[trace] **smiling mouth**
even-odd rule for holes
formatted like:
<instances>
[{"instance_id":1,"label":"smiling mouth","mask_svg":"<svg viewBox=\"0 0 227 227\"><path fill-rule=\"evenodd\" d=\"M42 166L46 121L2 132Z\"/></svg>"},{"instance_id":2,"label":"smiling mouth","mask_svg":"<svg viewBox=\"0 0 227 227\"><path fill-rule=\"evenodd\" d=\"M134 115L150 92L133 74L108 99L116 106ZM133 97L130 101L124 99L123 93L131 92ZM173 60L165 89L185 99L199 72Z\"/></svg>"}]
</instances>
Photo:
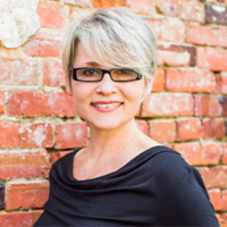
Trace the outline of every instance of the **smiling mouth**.
<instances>
[{"instance_id":1,"label":"smiling mouth","mask_svg":"<svg viewBox=\"0 0 227 227\"><path fill-rule=\"evenodd\" d=\"M121 105L123 103L112 103L106 104L96 103L92 103L92 105L96 107L107 108L116 107Z\"/></svg>"}]
</instances>

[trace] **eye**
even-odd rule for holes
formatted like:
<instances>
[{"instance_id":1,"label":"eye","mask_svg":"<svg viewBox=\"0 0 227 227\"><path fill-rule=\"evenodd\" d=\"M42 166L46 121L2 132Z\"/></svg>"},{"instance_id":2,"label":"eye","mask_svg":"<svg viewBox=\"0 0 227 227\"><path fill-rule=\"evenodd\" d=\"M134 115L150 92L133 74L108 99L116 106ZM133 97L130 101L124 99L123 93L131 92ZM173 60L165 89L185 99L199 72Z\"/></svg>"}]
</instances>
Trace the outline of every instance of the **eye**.
<instances>
[{"instance_id":1,"label":"eye","mask_svg":"<svg viewBox=\"0 0 227 227\"><path fill-rule=\"evenodd\" d=\"M91 76L95 74L96 73L94 69L84 69L83 74L89 76Z\"/></svg>"},{"instance_id":2,"label":"eye","mask_svg":"<svg viewBox=\"0 0 227 227\"><path fill-rule=\"evenodd\" d=\"M126 69L118 69L117 72L119 74L125 75L126 74L131 74L130 70Z\"/></svg>"}]
</instances>

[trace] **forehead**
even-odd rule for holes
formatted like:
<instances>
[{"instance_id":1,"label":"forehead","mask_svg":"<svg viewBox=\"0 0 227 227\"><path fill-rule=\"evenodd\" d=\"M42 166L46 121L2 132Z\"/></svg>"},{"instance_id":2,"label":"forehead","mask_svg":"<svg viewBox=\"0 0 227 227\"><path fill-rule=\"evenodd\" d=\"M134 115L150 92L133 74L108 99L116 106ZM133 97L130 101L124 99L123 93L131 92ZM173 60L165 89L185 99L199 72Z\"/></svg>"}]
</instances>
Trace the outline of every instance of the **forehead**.
<instances>
[{"instance_id":1,"label":"forehead","mask_svg":"<svg viewBox=\"0 0 227 227\"><path fill-rule=\"evenodd\" d=\"M100 60L98 56L96 55L93 57L89 56L87 52L82 43L82 42L79 41L76 46L75 55L74 67L89 66L98 67L102 66L97 62L100 62Z\"/></svg>"}]
</instances>

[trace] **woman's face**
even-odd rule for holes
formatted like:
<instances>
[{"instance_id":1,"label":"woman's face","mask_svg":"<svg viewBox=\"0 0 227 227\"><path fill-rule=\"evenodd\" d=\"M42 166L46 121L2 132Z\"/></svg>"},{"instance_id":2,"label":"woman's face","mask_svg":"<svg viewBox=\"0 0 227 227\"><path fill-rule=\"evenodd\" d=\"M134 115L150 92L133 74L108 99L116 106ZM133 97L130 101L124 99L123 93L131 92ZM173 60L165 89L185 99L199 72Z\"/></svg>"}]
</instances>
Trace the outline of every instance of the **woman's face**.
<instances>
[{"instance_id":1,"label":"woman's face","mask_svg":"<svg viewBox=\"0 0 227 227\"><path fill-rule=\"evenodd\" d=\"M144 79L131 82L115 82L111 80L109 74L105 74L101 82L91 82L89 83L76 81L72 79L72 89L74 102L77 110L80 116L87 122L90 127L95 127L102 130L108 130L117 128L124 124L132 121L137 112L141 102L142 96L144 95L146 88ZM76 52L76 56L74 64L74 68L83 67L95 67L105 69L109 69L102 65L98 65L93 59L89 57L80 41L77 46Z\"/></svg>"}]
</instances>

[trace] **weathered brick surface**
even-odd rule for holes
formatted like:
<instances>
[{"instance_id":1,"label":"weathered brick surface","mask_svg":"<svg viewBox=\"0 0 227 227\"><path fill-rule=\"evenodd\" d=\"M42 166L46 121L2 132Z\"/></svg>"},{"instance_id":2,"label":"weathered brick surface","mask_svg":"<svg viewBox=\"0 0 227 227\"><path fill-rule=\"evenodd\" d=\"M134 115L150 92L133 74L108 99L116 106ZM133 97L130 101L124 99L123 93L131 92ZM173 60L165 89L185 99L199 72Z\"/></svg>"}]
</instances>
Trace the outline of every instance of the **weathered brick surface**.
<instances>
[{"instance_id":1,"label":"weathered brick surface","mask_svg":"<svg viewBox=\"0 0 227 227\"><path fill-rule=\"evenodd\" d=\"M172 45L166 46L159 45L158 50L158 61L159 65L176 66L194 66L196 63L195 55L196 57L195 48L193 47L176 45Z\"/></svg>"},{"instance_id":2,"label":"weathered brick surface","mask_svg":"<svg viewBox=\"0 0 227 227\"><path fill-rule=\"evenodd\" d=\"M0 147L1 149L10 148L16 148L18 145L18 124L13 123L9 122L0 122Z\"/></svg>"},{"instance_id":3,"label":"weathered brick surface","mask_svg":"<svg viewBox=\"0 0 227 227\"><path fill-rule=\"evenodd\" d=\"M164 15L171 16L177 16L175 17L179 16L179 6L180 8L178 0L167 0L164 2L161 0L157 0L155 1L157 9L163 13Z\"/></svg>"},{"instance_id":4,"label":"weathered brick surface","mask_svg":"<svg viewBox=\"0 0 227 227\"><path fill-rule=\"evenodd\" d=\"M88 136L87 127L86 123L82 122L78 123L69 123L57 124L56 127L56 147L59 149L73 148L77 147L81 147L86 146L88 141L87 142Z\"/></svg>"},{"instance_id":5,"label":"weathered brick surface","mask_svg":"<svg viewBox=\"0 0 227 227\"><path fill-rule=\"evenodd\" d=\"M51 124L45 123L37 123L29 124L31 123L27 124L21 124L20 127L19 131L20 143L20 147L23 148L31 149L32 148L41 148L41 147L45 148L52 147L53 145L53 128Z\"/></svg>"},{"instance_id":6,"label":"weathered brick surface","mask_svg":"<svg viewBox=\"0 0 227 227\"><path fill-rule=\"evenodd\" d=\"M87 7L92 7L92 2L94 1L90 0L64 0L65 3L72 5L80 6Z\"/></svg>"},{"instance_id":7,"label":"weathered brick surface","mask_svg":"<svg viewBox=\"0 0 227 227\"><path fill-rule=\"evenodd\" d=\"M187 27L187 42L196 44L209 45L216 46L227 47L227 41L226 43L227 37L227 30L225 29L212 29L211 27L195 25L193 24L189 24Z\"/></svg>"},{"instance_id":8,"label":"weathered brick surface","mask_svg":"<svg viewBox=\"0 0 227 227\"><path fill-rule=\"evenodd\" d=\"M189 0L191 1L186 0L182 0L180 1L181 5L181 12L180 17L185 20L201 23L204 23L205 19L204 4L203 6L202 2L195 0Z\"/></svg>"},{"instance_id":9,"label":"weathered brick surface","mask_svg":"<svg viewBox=\"0 0 227 227\"><path fill-rule=\"evenodd\" d=\"M224 124L224 120L220 119L203 119L202 125L203 123L202 132L202 137L205 139L220 139L224 138L224 129L225 125Z\"/></svg>"},{"instance_id":10,"label":"weathered brick surface","mask_svg":"<svg viewBox=\"0 0 227 227\"><path fill-rule=\"evenodd\" d=\"M42 27L55 28L62 28L63 24L64 17L63 10L62 6L56 4L48 3L39 3L38 10L37 10L39 15L40 21Z\"/></svg>"},{"instance_id":11,"label":"weathered brick surface","mask_svg":"<svg viewBox=\"0 0 227 227\"><path fill-rule=\"evenodd\" d=\"M155 35L159 40L172 41L179 42L183 42L185 38L185 32L186 28L184 23L178 18L170 18L168 19L145 19L150 25Z\"/></svg>"},{"instance_id":12,"label":"weathered brick surface","mask_svg":"<svg viewBox=\"0 0 227 227\"><path fill-rule=\"evenodd\" d=\"M168 94L168 95L164 93L155 93L148 95L144 101L142 107L142 115L143 117L164 116L189 116L193 115L193 99L191 94Z\"/></svg>"},{"instance_id":13,"label":"weathered brick surface","mask_svg":"<svg viewBox=\"0 0 227 227\"><path fill-rule=\"evenodd\" d=\"M174 121L170 120L155 120L153 121L149 121L150 135L150 137L156 141L161 142L172 142L176 140L176 124Z\"/></svg>"},{"instance_id":14,"label":"weathered brick surface","mask_svg":"<svg viewBox=\"0 0 227 227\"><path fill-rule=\"evenodd\" d=\"M43 73L43 81L44 85L53 86L65 86L65 77L62 66L61 62L57 60L46 60L45 62L44 60Z\"/></svg>"},{"instance_id":15,"label":"weathered brick surface","mask_svg":"<svg viewBox=\"0 0 227 227\"><path fill-rule=\"evenodd\" d=\"M223 146L223 151L222 162L223 164L227 164L227 143L224 143Z\"/></svg>"},{"instance_id":16,"label":"weathered brick surface","mask_svg":"<svg viewBox=\"0 0 227 227\"><path fill-rule=\"evenodd\" d=\"M182 157L191 165L213 165L218 164L222 153L222 148L221 144L206 144L202 145L197 142L192 142L194 143L183 143L175 144L174 149L181 153Z\"/></svg>"},{"instance_id":17,"label":"weathered brick surface","mask_svg":"<svg viewBox=\"0 0 227 227\"><path fill-rule=\"evenodd\" d=\"M205 7L205 12L206 18L205 16L206 23L211 24L216 24L223 25L227 26L227 7L223 6L210 4L206 4Z\"/></svg>"},{"instance_id":18,"label":"weathered brick surface","mask_svg":"<svg viewBox=\"0 0 227 227\"><path fill-rule=\"evenodd\" d=\"M180 141L193 140L200 139L201 137L201 131L202 127L201 124L201 120L198 118L190 118L188 119L178 119L177 122L177 140Z\"/></svg>"},{"instance_id":19,"label":"weathered brick surface","mask_svg":"<svg viewBox=\"0 0 227 227\"><path fill-rule=\"evenodd\" d=\"M49 193L49 182L44 180L39 182L19 183L15 183L11 182L6 184L7 196L6 204L5 209L8 210L13 210L22 207L26 209L33 208L39 208L43 207L44 203L47 201Z\"/></svg>"},{"instance_id":20,"label":"weathered brick surface","mask_svg":"<svg viewBox=\"0 0 227 227\"><path fill-rule=\"evenodd\" d=\"M212 48L197 47L197 63L198 67L213 70L219 71L221 70L226 71L227 69L227 50L219 50Z\"/></svg>"},{"instance_id":21,"label":"weathered brick surface","mask_svg":"<svg viewBox=\"0 0 227 227\"><path fill-rule=\"evenodd\" d=\"M172 91L176 91L197 92L215 92L216 88L216 79L213 73L209 71L205 71L187 70L177 70L172 68L166 70L166 89Z\"/></svg>"},{"instance_id":22,"label":"weathered brick surface","mask_svg":"<svg viewBox=\"0 0 227 227\"><path fill-rule=\"evenodd\" d=\"M222 202L221 193L220 189L213 189L208 191L211 203L213 204L214 208L217 212L217 210L222 210Z\"/></svg>"},{"instance_id":23,"label":"weathered brick surface","mask_svg":"<svg viewBox=\"0 0 227 227\"><path fill-rule=\"evenodd\" d=\"M58 32L46 31L40 31L28 42L27 42L23 49L25 54L29 55L28 56L47 57L59 57L60 55L60 46L62 38L62 34Z\"/></svg>"},{"instance_id":24,"label":"weathered brick surface","mask_svg":"<svg viewBox=\"0 0 227 227\"><path fill-rule=\"evenodd\" d=\"M16 211L16 212L7 213L5 212L1 212L0 215L0 219L1 227L31 227L33 223L33 219L32 214L31 212L20 211Z\"/></svg>"},{"instance_id":25,"label":"weathered brick surface","mask_svg":"<svg viewBox=\"0 0 227 227\"><path fill-rule=\"evenodd\" d=\"M46 93L40 92L20 91L9 91L8 110L8 114L12 116L18 116L22 115L30 117L47 116L67 116L69 117L76 116L76 111L73 103L72 96L68 95L63 92L56 92Z\"/></svg>"},{"instance_id":26,"label":"weathered brick surface","mask_svg":"<svg viewBox=\"0 0 227 227\"><path fill-rule=\"evenodd\" d=\"M204 167L199 167L198 169L201 174L207 189L212 188L216 188L225 189L227 184L227 180L226 176L227 172L227 166L215 166L210 168Z\"/></svg>"},{"instance_id":27,"label":"weathered brick surface","mask_svg":"<svg viewBox=\"0 0 227 227\"><path fill-rule=\"evenodd\" d=\"M0 90L0 114L3 114L5 109L4 104L4 92Z\"/></svg>"},{"instance_id":28,"label":"weathered brick surface","mask_svg":"<svg viewBox=\"0 0 227 227\"><path fill-rule=\"evenodd\" d=\"M21 61L23 60L12 61L5 59L0 59L0 84L3 85L37 85L38 81L37 66L37 62L32 60L27 60Z\"/></svg>"},{"instance_id":29,"label":"weathered brick surface","mask_svg":"<svg viewBox=\"0 0 227 227\"><path fill-rule=\"evenodd\" d=\"M97 9L104 9L112 7L117 7L124 6L124 2L126 1L122 0L112 0L108 1L102 0L93 0L93 7Z\"/></svg>"},{"instance_id":30,"label":"weathered brick surface","mask_svg":"<svg viewBox=\"0 0 227 227\"><path fill-rule=\"evenodd\" d=\"M165 79L166 79L165 75L165 71L161 69L158 69L155 74L154 77L153 83L152 86L152 91L156 92L161 91L163 91L165 87Z\"/></svg>"},{"instance_id":31,"label":"weathered brick surface","mask_svg":"<svg viewBox=\"0 0 227 227\"><path fill-rule=\"evenodd\" d=\"M125 0L124 6L128 7L134 11L134 12L142 14L146 14L150 15L152 13L153 1L154 0L142 0L138 1L132 0Z\"/></svg>"},{"instance_id":32,"label":"weathered brick surface","mask_svg":"<svg viewBox=\"0 0 227 227\"><path fill-rule=\"evenodd\" d=\"M46 150L32 151L23 151L19 152L15 151L11 150L13 151L7 151L0 153L1 164L0 167L0 179L25 178L49 177L48 176L50 167L50 157Z\"/></svg>"},{"instance_id":33,"label":"weathered brick surface","mask_svg":"<svg viewBox=\"0 0 227 227\"><path fill-rule=\"evenodd\" d=\"M206 116L215 117L222 116L223 112L223 99L221 99L217 96L201 95L196 95L194 96L195 100L195 115L198 116Z\"/></svg>"},{"instance_id":34,"label":"weathered brick surface","mask_svg":"<svg viewBox=\"0 0 227 227\"><path fill-rule=\"evenodd\" d=\"M221 94L227 94L227 73L224 73L220 74L216 74L216 93Z\"/></svg>"}]
</instances>

